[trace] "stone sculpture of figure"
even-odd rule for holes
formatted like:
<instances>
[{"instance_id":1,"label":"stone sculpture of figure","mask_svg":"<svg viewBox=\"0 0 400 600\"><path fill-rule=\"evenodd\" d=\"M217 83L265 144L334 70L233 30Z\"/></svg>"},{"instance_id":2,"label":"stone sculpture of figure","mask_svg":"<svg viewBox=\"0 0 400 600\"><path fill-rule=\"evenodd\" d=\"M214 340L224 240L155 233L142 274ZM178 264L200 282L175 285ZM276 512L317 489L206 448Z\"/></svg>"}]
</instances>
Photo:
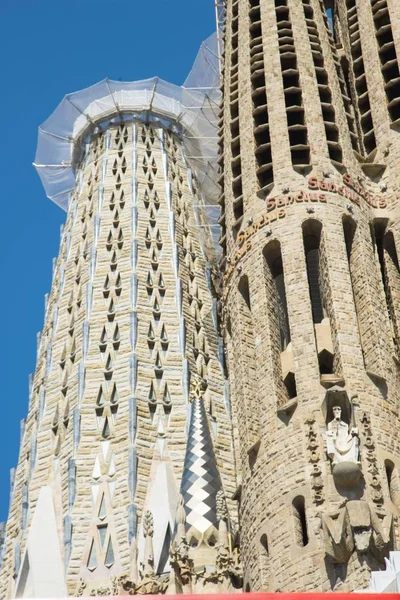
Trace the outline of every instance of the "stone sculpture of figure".
<instances>
[{"instance_id":1,"label":"stone sculpture of figure","mask_svg":"<svg viewBox=\"0 0 400 600\"><path fill-rule=\"evenodd\" d=\"M332 410L334 415L333 419L329 422L326 434L327 450L328 455L332 462L333 466L342 462L352 462L358 464L359 454L359 446L358 429L354 427L352 428L345 422L341 420L341 414L342 410L340 406L334 406Z\"/></svg>"}]
</instances>

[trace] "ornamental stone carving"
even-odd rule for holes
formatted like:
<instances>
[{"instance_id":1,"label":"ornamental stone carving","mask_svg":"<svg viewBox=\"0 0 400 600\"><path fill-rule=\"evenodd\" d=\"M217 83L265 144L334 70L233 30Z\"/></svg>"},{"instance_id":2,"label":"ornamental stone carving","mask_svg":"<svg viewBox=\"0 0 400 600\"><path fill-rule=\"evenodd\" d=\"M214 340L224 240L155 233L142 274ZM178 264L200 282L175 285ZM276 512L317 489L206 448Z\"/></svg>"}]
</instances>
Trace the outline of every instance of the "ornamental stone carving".
<instances>
[{"instance_id":1,"label":"ornamental stone carving","mask_svg":"<svg viewBox=\"0 0 400 600\"><path fill-rule=\"evenodd\" d=\"M347 563L354 551L360 556L372 553L379 562L383 562L384 557L387 553L390 540L390 531L393 517L384 510L374 511L365 500L349 500L345 506L334 512L322 515L321 522L326 555L337 563Z\"/></svg>"},{"instance_id":2,"label":"ornamental stone carving","mask_svg":"<svg viewBox=\"0 0 400 600\"><path fill-rule=\"evenodd\" d=\"M120 594L120 586L118 577L112 577L109 584L99 585L98 581L94 587L90 587L90 583L82 579L80 579L77 590L75 596L78 597L87 596L91 597L110 596L116 596Z\"/></svg>"},{"instance_id":3,"label":"ornamental stone carving","mask_svg":"<svg viewBox=\"0 0 400 600\"><path fill-rule=\"evenodd\" d=\"M376 447L373 435L370 416L364 411L361 421L361 429L363 444L363 456L365 456L366 462L366 481L370 488L370 495L372 500L377 507L381 508L384 502L382 486L378 464L376 453Z\"/></svg>"},{"instance_id":4,"label":"ornamental stone carving","mask_svg":"<svg viewBox=\"0 0 400 600\"><path fill-rule=\"evenodd\" d=\"M307 431L306 435L307 437L307 443L308 459L311 465L311 469L310 473L311 479L311 485L313 492L313 502L317 505L321 505L324 501L323 488L322 471L320 463L321 456L319 447L318 436L315 430L315 417L311 414L306 419Z\"/></svg>"}]
</instances>

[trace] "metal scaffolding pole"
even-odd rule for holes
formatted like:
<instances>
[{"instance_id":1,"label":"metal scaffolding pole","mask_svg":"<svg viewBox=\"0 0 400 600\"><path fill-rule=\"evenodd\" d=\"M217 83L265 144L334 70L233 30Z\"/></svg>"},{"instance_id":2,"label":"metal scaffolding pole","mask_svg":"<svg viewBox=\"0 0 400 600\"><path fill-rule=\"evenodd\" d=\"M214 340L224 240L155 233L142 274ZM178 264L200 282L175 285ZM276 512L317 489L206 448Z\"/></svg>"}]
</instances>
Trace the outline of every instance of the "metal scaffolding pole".
<instances>
[{"instance_id":1,"label":"metal scaffolding pole","mask_svg":"<svg viewBox=\"0 0 400 600\"><path fill-rule=\"evenodd\" d=\"M225 24L226 8L226 0L215 0L216 29L217 33L217 42L220 74L222 72L223 62L223 55L222 57L223 49L223 36Z\"/></svg>"}]
</instances>

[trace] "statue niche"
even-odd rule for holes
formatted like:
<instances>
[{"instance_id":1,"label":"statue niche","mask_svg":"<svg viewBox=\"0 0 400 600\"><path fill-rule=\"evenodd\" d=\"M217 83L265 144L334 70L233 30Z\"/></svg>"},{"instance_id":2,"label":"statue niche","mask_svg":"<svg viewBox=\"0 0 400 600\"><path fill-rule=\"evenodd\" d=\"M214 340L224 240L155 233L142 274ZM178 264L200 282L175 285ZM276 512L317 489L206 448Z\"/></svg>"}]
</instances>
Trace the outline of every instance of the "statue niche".
<instances>
[{"instance_id":1,"label":"statue niche","mask_svg":"<svg viewBox=\"0 0 400 600\"><path fill-rule=\"evenodd\" d=\"M335 483L341 487L347 488L352 487L357 483L360 477L359 444L358 428L354 426L353 409L351 402L348 398L347 394L343 389L332 388L326 393L325 404L327 428L325 435L326 447L327 454L331 462L333 476Z\"/></svg>"}]
</instances>

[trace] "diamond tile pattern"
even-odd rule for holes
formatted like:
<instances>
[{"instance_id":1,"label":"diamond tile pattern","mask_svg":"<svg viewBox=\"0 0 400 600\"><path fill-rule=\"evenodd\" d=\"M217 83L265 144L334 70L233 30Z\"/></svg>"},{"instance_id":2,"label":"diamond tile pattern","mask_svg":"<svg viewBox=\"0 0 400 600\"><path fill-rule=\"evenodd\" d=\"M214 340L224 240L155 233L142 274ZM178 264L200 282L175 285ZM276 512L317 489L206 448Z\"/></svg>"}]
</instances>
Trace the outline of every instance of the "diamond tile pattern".
<instances>
[{"instance_id":1,"label":"diamond tile pattern","mask_svg":"<svg viewBox=\"0 0 400 600\"><path fill-rule=\"evenodd\" d=\"M217 466L206 414L203 398L195 398L192 403L190 425L182 480L181 491L184 500L187 528L194 527L203 534L212 524L217 527L216 502L216 496L221 487L221 480Z\"/></svg>"}]
</instances>

